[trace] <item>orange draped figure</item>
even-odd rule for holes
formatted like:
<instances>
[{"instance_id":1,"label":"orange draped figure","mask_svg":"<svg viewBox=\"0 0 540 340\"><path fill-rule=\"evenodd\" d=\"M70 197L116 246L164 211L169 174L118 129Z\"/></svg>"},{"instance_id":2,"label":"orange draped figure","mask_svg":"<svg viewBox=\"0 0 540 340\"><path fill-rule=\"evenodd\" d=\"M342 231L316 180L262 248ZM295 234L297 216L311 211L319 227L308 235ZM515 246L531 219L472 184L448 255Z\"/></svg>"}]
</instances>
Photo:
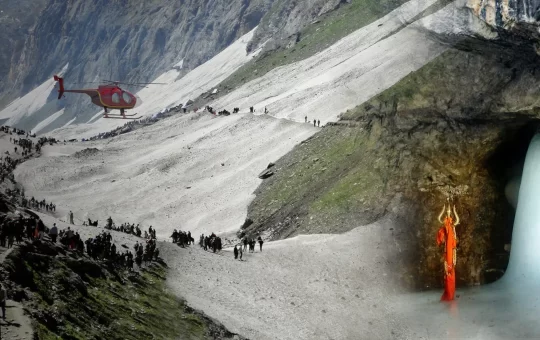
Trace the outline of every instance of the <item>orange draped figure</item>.
<instances>
[{"instance_id":1,"label":"orange draped figure","mask_svg":"<svg viewBox=\"0 0 540 340\"><path fill-rule=\"evenodd\" d=\"M447 211L445 204L437 220L444 225L439 230L437 234L437 245L444 244L445 249L444 256L445 281L444 292L441 297L441 301L450 301L454 300L455 288L455 276L456 256L457 238L455 228L459 223L459 217L456 212L455 205L453 208L453 212L456 218L455 223L452 217L452 211L449 203ZM442 217L446 209L447 214L443 222Z\"/></svg>"}]
</instances>

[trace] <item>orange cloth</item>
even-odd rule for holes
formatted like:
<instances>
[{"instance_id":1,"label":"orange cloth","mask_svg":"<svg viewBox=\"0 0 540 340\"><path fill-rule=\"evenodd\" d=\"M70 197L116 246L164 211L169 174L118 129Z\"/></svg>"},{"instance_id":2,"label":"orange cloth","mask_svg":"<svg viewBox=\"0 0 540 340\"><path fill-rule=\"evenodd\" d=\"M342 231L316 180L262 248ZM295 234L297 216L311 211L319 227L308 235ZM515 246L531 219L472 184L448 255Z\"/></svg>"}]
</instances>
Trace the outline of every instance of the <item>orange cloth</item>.
<instances>
[{"instance_id":1,"label":"orange cloth","mask_svg":"<svg viewBox=\"0 0 540 340\"><path fill-rule=\"evenodd\" d=\"M444 226L439 229L437 236L437 244L445 243L445 258L444 262L445 268L445 287L444 292L441 298L441 301L450 301L454 300L455 288L455 275L456 255L457 239L453 219L449 216L447 216L444 221Z\"/></svg>"}]
</instances>

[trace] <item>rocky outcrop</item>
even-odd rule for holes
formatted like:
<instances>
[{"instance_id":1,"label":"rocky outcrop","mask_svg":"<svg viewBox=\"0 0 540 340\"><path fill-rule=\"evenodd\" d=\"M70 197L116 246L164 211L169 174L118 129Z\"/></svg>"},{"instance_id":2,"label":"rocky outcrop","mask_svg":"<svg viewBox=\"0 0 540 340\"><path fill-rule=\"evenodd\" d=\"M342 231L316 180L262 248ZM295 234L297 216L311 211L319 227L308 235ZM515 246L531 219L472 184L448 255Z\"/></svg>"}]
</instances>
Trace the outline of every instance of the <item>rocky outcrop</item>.
<instances>
[{"instance_id":1,"label":"rocky outcrop","mask_svg":"<svg viewBox=\"0 0 540 340\"><path fill-rule=\"evenodd\" d=\"M33 320L34 331L36 339L57 338L64 338L148 339L152 338L163 339L181 338L198 339L244 339L226 330L223 326L189 307L166 291L165 285L166 267L162 262L155 262L138 272L133 272L122 269L109 261L95 261L77 252L69 251L63 246L58 246L46 241L24 242L10 253L0 268L0 278L7 289L9 298L23 302L25 309Z\"/></svg>"},{"instance_id":2,"label":"rocky outcrop","mask_svg":"<svg viewBox=\"0 0 540 340\"><path fill-rule=\"evenodd\" d=\"M540 24L540 1L536 0L522 0L518 1L514 0L464 0L466 6L470 8L475 15L479 17L491 26L497 30L511 34L518 37L522 40L536 45L537 51L540 51L538 48L540 39L540 34L539 30Z\"/></svg>"},{"instance_id":3,"label":"rocky outcrop","mask_svg":"<svg viewBox=\"0 0 540 340\"><path fill-rule=\"evenodd\" d=\"M285 44L293 36L318 17L330 11L334 10L342 3L350 3L350 1L342 0L302 0L291 0L287 1L278 1L274 2L268 13L264 16L258 29L248 49L253 49L262 45L268 39L272 38L272 43L266 47L271 48Z\"/></svg>"},{"instance_id":4,"label":"rocky outcrop","mask_svg":"<svg viewBox=\"0 0 540 340\"><path fill-rule=\"evenodd\" d=\"M399 234L399 244L379 246L399 246L406 270L402 274L404 286L418 289L440 286L443 274L440 250L435 243L435 236L440 225L436 217L449 198L456 206L462 222L458 227L458 285L475 285L493 281L503 274L509 258L504 245L510 243L514 210L505 197L505 186L520 170L530 139L537 129L540 112L537 101L540 76L537 57L530 46L518 49L478 40L460 42L460 50L451 50L355 110L344 113L338 123L328 126L277 162L272 177L265 180L256 192L256 198L249 207L248 217L252 223L244 225L241 233L255 235L263 231L272 238L282 238L304 233L343 232L388 216L390 212L398 211L395 233Z\"/></svg>"}]
</instances>

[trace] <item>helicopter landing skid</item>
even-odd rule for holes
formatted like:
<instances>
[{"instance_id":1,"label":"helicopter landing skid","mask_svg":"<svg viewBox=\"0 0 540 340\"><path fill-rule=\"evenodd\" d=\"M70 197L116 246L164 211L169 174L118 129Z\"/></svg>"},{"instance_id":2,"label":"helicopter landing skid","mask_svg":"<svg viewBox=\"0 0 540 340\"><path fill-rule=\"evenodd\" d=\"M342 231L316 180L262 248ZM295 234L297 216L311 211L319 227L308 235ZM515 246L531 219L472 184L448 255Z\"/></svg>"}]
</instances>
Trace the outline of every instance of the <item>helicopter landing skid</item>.
<instances>
[{"instance_id":1,"label":"helicopter landing skid","mask_svg":"<svg viewBox=\"0 0 540 340\"><path fill-rule=\"evenodd\" d=\"M108 116L103 116L103 118L110 119L121 119L130 120L134 120L142 118L142 116L136 117L131 117L134 115L128 116L130 115L122 116L120 115L116 116L106 115Z\"/></svg>"},{"instance_id":2,"label":"helicopter landing skid","mask_svg":"<svg viewBox=\"0 0 540 340\"><path fill-rule=\"evenodd\" d=\"M117 116L124 117L124 116L128 117L137 115L137 113L131 114L110 114L112 113L105 112L104 114L105 118L107 116Z\"/></svg>"}]
</instances>

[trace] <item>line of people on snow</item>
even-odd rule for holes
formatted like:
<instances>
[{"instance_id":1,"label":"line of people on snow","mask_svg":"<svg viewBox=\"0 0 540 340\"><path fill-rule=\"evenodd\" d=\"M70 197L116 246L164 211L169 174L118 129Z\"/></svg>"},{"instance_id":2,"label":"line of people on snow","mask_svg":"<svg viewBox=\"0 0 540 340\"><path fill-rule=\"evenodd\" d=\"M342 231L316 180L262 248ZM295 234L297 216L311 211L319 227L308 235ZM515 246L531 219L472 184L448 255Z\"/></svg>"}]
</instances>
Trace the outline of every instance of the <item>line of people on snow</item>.
<instances>
[{"instance_id":1,"label":"line of people on snow","mask_svg":"<svg viewBox=\"0 0 540 340\"><path fill-rule=\"evenodd\" d=\"M24 238L33 239L36 234L35 231L38 230L45 231L45 227L41 221L39 220L28 218L23 218L21 214L16 219L11 219L4 215L0 217L0 246L4 247L11 248L15 242L18 244L22 242Z\"/></svg>"},{"instance_id":2,"label":"line of people on snow","mask_svg":"<svg viewBox=\"0 0 540 340\"><path fill-rule=\"evenodd\" d=\"M218 252L222 250L222 242L221 238L212 233L210 236L205 236L203 233L200 237L199 242L200 247L201 247L206 251L210 248L214 253Z\"/></svg>"},{"instance_id":3,"label":"line of people on snow","mask_svg":"<svg viewBox=\"0 0 540 340\"><path fill-rule=\"evenodd\" d=\"M12 134L21 135L26 135L27 139L28 137L32 137L35 138L36 136L35 134L31 134L31 132L28 132L24 130L13 127L7 126L0 126L0 131L12 135Z\"/></svg>"},{"instance_id":4,"label":"line of people on snow","mask_svg":"<svg viewBox=\"0 0 540 340\"><path fill-rule=\"evenodd\" d=\"M18 159L11 158L8 154L4 157L0 157L1 162L0 166L1 182L4 182L6 178L10 180L12 182L14 182L14 176L12 173L16 166L22 162L22 160Z\"/></svg>"},{"instance_id":5,"label":"line of people on snow","mask_svg":"<svg viewBox=\"0 0 540 340\"><path fill-rule=\"evenodd\" d=\"M58 235L61 244L65 245L68 249L82 253L86 250L87 255L95 260L108 260L120 266L125 267L130 270L133 270L133 264L136 263L138 267L142 267L142 265L152 261L157 261L159 257L159 251L155 239L150 239L146 241L146 246L138 242L135 244L133 254L126 245L122 245L126 250L117 249L116 244L114 243L110 232L103 231L96 236L83 241L78 232L74 232L70 227L59 232L55 223L49 232L49 236L54 244Z\"/></svg>"},{"instance_id":6,"label":"line of people on snow","mask_svg":"<svg viewBox=\"0 0 540 340\"><path fill-rule=\"evenodd\" d=\"M243 254L244 253L248 252L248 246L249 248L249 252L251 253L255 252L255 248L257 241L259 244L260 248L260 252L262 252L262 248L264 241L263 241L261 236L259 236L256 240L245 237L239 244L235 245L234 250L233 249L235 259L239 259L242 260Z\"/></svg>"},{"instance_id":7,"label":"line of people on snow","mask_svg":"<svg viewBox=\"0 0 540 340\"><path fill-rule=\"evenodd\" d=\"M147 125L151 125L168 116L170 112L178 113L182 112L182 104L178 105L178 106L163 110L151 116L149 116L136 120L131 120L123 125L116 128L110 131L98 134L88 139L82 139L82 141L90 140L90 141L109 138L133 131Z\"/></svg>"},{"instance_id":8,"label":"line of people on snow","mask_svg":"<svg viewBox=\"0 0 540 340\"><path fill-rule=\"evenodd\" d=\"M33 197L29 200L24 197L24 193L23 192L22 206L25 207L34 209L39 210L44 210L47 212L55 212L56 210L56 205L51 202L47 203L48 202L44 199L40 201L39 201Z\"/></svg>"},{"instance_id":9,"label":"line of people on snow","mask_svg":"<svg viewBox=\"0 0 540 340\"><path fill-rule=\"evenodd\" d=\"M103 228L107 230L112 230L132 235L146 239L156 239L156 230L150 226L148 231L144 230L144 236L143 231L140 226L140 224L135 225L134 223L123 223L117 226L110 215L106 220L106 224ZM88 217L88 222L84 221L82 225L89 226L93 226L98 227L99 220L93 221ZM70 224L74 224L73 221L73 214L70 210L69 214Z\"/></svg>"}]
</instances>

